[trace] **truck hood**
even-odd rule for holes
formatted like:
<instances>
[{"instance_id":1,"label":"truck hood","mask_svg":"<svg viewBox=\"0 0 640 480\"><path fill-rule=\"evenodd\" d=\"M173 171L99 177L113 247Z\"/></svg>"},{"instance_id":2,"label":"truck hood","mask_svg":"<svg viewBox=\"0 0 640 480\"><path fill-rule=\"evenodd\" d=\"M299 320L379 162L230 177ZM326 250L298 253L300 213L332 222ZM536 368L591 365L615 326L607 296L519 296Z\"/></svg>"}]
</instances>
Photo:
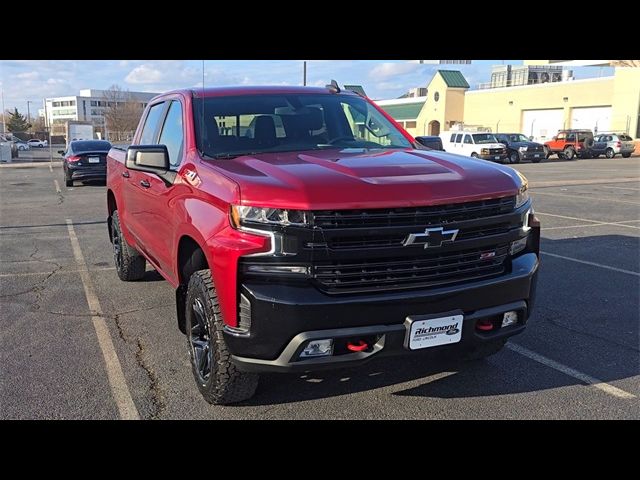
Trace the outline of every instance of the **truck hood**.
<instances>
[{"instance_id":1,"label":"truck hood","mask_svg":"<svg viewBox=\"0 0 640 480\"><path fill-rule=\"evenodd\" d=\"M503 148L506 146L505 145L501 143L490 143L484 144L477 144L477 147L480 148L488 148L490 149Z\"/></svg>"},{"instance_id":2,"label":"truck hood","mask_svg":"<svg viewBox=\"0 0 640 480\"><path fill-rule=\"evenodd\" d=\"M233 159L219 159L202 161L239 184L241 204L278 208L313 210L423 206L488 199L516 194L521 182L515 170L504 166L444 152L404 149L382 150L344 149L267 153L237 157Z\"/></svg>"},{"instance_id":3,"label":"truck hood","mask_svg":"<svg viewBox=\"0 0 640 480\"><path fill-rule=\"evenodd\" d=\"M513 142L509 143L509 146L513 148L525 147L529 148L534 147L538 147L542 146L542 144L530 141L525 141L527 142Z\"/></svg>"}]
</instances>

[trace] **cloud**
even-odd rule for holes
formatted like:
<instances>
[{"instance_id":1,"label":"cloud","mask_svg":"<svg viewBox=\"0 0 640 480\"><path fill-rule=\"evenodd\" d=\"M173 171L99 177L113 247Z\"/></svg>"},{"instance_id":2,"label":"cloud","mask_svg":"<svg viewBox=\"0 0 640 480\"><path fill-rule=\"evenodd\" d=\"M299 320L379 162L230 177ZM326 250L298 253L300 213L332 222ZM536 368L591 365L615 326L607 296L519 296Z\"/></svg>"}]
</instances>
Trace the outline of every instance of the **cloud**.
<instances>
[{"instance_id":1,"label":"cloud","mask_svg":"<svg viewBox=\"0 0 640 480\"><path fill-rule=\"evenodd\" d=\"M34 80L38 78L40 74L36 71L30 71L28 72L23 72L15 75L15 78L23 80Z\"/></svg>"},{"instance_id":2,"label":"cloud","mask_svg":"<svg viewBox=\"0 0 640 480\"><path fill-rule=\"evenodd\" d=\"M374 67L369 73L369 77L379 79L385 79L391 77L415 72L421 68L420 64L416 63L404 62L400 63L384 62Z\"/></svg>"},{"instance_id":3,"label":"cloud","mask_svg":"<svg viewBox=\"0 0 640 480\"><path fill-rule=\"evenodd\" d=\"M66 83L66 81L62 79L58 78L50 78L45 82L49 85L58 85Z\"/></svg>"},{"instance_id":4,"label":"cloud","mask_svg":"<svg viewBox=\"0 0 640 480\"><path fill-rule=\"evenodd\" d=\"M143 64L136 67L125 77L125 82L133 84L146 84L159 83L163 79L163 75L161 71L155 68L148 64Z\"/></svg>"}]
</instances>

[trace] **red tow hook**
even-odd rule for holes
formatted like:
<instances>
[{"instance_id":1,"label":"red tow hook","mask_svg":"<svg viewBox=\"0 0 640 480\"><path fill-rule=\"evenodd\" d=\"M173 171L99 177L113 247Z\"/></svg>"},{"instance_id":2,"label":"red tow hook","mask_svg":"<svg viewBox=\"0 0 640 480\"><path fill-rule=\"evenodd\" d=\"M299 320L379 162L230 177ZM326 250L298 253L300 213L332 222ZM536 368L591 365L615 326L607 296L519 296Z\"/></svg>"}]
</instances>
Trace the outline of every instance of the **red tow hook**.
<instances>
[{"instance_id":1,"label":"red tow hook","mask_svg":"<svg viewBox=\"0 0 640 480\"><path fill-rule=\"evenodd\" d=\"M362 340L360 340L356 343L352 342L348 342L347 345L347 349L354 352L360 352L365 350L368 348L368 344Z\"/></svg>"},{"instance_id":2,"label":"red tow hook","mask_svg":"<svg viewBox=\"0 0 640 480\"><path fill-rule=\"evenodd\" d=\"M476 323L476 329L483 331L489 331L493 329L493 324L488 320L481 320Z\"/></svg>"}]
</instances>

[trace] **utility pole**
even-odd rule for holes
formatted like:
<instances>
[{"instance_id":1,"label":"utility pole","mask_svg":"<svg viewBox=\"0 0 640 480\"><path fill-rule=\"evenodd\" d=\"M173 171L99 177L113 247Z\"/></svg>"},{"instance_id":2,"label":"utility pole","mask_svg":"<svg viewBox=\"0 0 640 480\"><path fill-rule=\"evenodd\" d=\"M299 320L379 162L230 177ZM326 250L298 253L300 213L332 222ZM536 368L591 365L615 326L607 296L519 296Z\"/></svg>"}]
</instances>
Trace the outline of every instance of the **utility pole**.
<instances>
[{"instance_id":1,"label":"utility pole","mask_svg":"<svg viewBox=\"0 0 640 480\"><path fill-rule=\"evenodd\" d=\"M27 121L30 125L31 124L30 113L30 103L32 103L32 102L27 100L27 106L28 116Z\"/></svg>"},{"instance_id":2,"label":"utility pole","mask_svg":"<svg viewBox=\"0 0 640 480\"><path fill-rule=\"evenodd\" d=\"M3 87L0 91L1 97L2 108L2 112L3 124L2 122L3 128L3 134L6 134L6 117L4 99L4 92Z\"/></svg>"},{"instance_id":3,"label":"utility pole","mask_svg":"<svg viewBox=\"0 0 640 480\"><path fill-rule=\"evenodd\" d=\"M304 61L303 64L303 86L306 86L307 84L307 61Z\"/></svg>"}]
</instances>

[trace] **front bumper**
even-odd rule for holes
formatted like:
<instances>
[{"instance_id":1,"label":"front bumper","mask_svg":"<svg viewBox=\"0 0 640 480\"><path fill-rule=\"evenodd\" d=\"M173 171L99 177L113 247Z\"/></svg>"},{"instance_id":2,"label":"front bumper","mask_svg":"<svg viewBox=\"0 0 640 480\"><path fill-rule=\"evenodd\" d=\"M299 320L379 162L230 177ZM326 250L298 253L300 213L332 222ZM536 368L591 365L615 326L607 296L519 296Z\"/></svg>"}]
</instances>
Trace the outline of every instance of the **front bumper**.
<instances>
[{"instance_id":1,"label":"front bumper","mask_svg":"<svg viewBox=\"0 0 640 480\"><path fill-rule=\"evenodd\" d=\"M404 323L408 316L462 311L464 317L461 342L455 344L425 349L429 351L448 351L471 348L480 343L521 333L533 307L539 259L535 253L526 253L512 260L511 272L496 278L465 284L432 289L339 296L326 295L313 287L257 283L244 283L240 291L250 300L252 317L251 332L248 336L241 336L225 330L225 340L232 355L232 360L240 369L248 371L302 371L358 364L379 356L407 353L411 353L404 345L406 330ZM301 360L297 357L309 340L327 338L342 339L368 337L371 347L366 351ZM475 325L479 319L495 319L511 309L520 313L518 324L503 329L497 328L490 332L476 332Z\"/></svg>"},{"instance_id":2,"label":"front bumper","mask_svg":"<svg viewBox=\"0 0 640 480\"><path fill-rule=\"evenodd\" d=\"M520 158L523 160L545 159L545 155L544 151L540 151L530 152L526 151L524 152L519 152Z\"/></svg>"},{"instance_id":3,"label":"front bumper","mask_svg":"<svg viewBox=\"0 0 640 480\"><path fill-rule=\"evenodd\" d=\"M502 154L497 154L499 155L493 154L478 154L479 158L486 160L495 161L500 161L500 162L506 159L508 155L507 156L507 152Z\"/></svg>"}]
</instances>

